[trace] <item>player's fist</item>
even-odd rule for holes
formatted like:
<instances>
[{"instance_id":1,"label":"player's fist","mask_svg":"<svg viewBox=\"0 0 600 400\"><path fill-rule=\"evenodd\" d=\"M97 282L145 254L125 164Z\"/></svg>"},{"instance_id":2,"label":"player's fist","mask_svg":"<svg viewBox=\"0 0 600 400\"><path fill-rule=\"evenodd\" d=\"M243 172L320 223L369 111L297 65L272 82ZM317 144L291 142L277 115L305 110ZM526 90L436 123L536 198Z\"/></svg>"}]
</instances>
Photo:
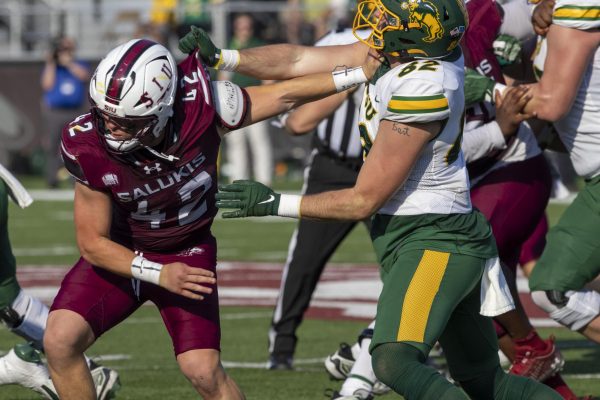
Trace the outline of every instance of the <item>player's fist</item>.
<instances>
[{"instance_id":1,"label":"player's fist","mask_svg":"<svg viewBox=\"0 0 600 400\"><path fill-rule=\"evenodd\" d=\"M159 285L164 288L172 292L194 300L201 300L205 298L202 294L211 294L216 283L215 275L212 271L197 267L192 267L184 263L178 262L165 264L161 270L159 280Z\"/></svg>"},{"instance_id":2,"label":"player's fist","mask_svg":"<svg viewBox=\"0 0 600 400\"><path fill-rule=\"evenodd\" d=\"M279 193L275 193L272 189L258 182L247 180L237 180L230 184L219 186L219 191L216 195L216 205L218 208L231 209L235 211L223 212L223 218L236 218L254 216L260 216L277 215L281 196Z\"/></svg>"},{"instance_id":3,"label":"player's fist","mask_svg":"<svg viewBox=\"0 0 600 400\"><path fill-rule=\"evenodd\" d=\"M209 35L202 29L195 26L191 26L190 31L185 36L180 39L178 44L179 50L185 53L191 53L196 49L198 49L198 55L208 66L213 67L218 63L221 52L221 49L215 46Z\"/></svg>"},{"instance_id":4,"label":"player's fist","mask_svg":"<svg viewBox=\"0 0 600 400\"><path fill-rule=\"evenodd\" d=\"M514 64L517 64L521 62L521 54L522 46L520 40L512 36L503 34L500 35L494 40L493 45L494 53L497 59L501 66L506 66Z\"/></svg>"}]
</instances>

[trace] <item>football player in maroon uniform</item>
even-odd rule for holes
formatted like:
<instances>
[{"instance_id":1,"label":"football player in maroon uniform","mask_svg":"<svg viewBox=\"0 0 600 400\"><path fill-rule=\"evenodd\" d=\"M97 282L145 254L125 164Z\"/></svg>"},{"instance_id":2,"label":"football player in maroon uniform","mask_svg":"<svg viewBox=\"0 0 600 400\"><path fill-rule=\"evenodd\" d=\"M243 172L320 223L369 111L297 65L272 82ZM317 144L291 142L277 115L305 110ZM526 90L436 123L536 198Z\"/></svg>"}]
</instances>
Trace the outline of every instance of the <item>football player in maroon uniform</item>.
<instances>
[{"instance_id":1,"label":"football player in maroon uniform","mask_svg":"<svg viewBox=\"0 0 600 400\"><path fill-rule=\"evenodd\" d=\"M148 40L133 40L112 50L100 63L90 83L91 112L81 116L65 127L62 138L62 153L65 165L75 179L74 213L77 242L82 256L66 276L51 308L44 343L52 377L61 399L95 399L92 380L82 354L102 334L129 316L148 299L156 304L171 337L177 361L183 373L205 399L243 399L242 392L224 370L220 361L220 334L216 271L216 242L209 229L217 211L214 198L217 188L217 158L221 136L225 133L281 113L301 104L365 82L380 64L376 57L367 57L366 68L347 69L340 73L322 73L273 84L242 89L230 82L213 82L194 52L177 66L167 48ZM238 61L228 57L221 62L234 64Z\"/></svg>"}]
</instances>

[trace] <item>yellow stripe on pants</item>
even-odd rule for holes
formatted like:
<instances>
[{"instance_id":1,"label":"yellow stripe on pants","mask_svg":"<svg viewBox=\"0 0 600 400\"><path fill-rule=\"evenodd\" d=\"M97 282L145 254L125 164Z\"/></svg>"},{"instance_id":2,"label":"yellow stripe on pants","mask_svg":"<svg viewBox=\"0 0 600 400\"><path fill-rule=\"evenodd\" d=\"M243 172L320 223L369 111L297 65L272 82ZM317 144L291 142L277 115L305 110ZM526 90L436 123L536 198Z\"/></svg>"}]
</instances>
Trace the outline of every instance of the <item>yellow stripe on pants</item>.
<instances>
[{"instance_id":1,"label":"yellow stripe on pants","mask_svg":"<svg viewBox=\"0 0 600 400\"><path fill-rule=\"evenodd\" d=\"M449 261L450 253L427 250L425 250L420 262L412 278L406 293L403 304L400 324L397 336L397 341L411 341L423 343L428 320L433 301L439 289L443 277Z\"/></svg>"}]
</instances>

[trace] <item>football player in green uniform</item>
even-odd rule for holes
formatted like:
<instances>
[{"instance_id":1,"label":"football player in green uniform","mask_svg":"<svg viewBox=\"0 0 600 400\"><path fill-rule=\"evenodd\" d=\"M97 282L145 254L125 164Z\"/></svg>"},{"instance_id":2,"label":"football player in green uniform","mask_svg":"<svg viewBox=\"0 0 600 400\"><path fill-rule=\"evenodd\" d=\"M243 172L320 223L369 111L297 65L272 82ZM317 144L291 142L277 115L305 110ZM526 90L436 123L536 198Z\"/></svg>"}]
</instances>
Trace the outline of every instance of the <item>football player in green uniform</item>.
<instances>
[{"instance_id":1,"label":"football player in green uniform","mask_svg":"<svg viewBox=\"0 0 600 400\"><path fill-rule=\"evenodd\" d=\"M530 379L506 374L499 366L495 333L489 316L500 315L514 306L499 265L493 236L485 217L471 206L465 162L461 150L464 107L464 62L458 44L468 24L463 1L451 0L408 1L370 0L359 4L354 24L355 29L371 28L371 36L354 44L324 48L309 48L287 45L276 45L239 52L217 49L204 32L196 29L180 43L181 50L188 51L199 45L202 58L217 68L229 68L266 79L283 79L346 65L360 65L360 61L373 48L384 54L390 69L367 85L361 106L359 126L366 158L353 188L302 196L277 193L254 181L238 181L222 187L217 197L219 207L234 210L222 213L225 218L273 215L300 218L358 220L374 215L371 236L381 266L384 286L378 302L375 331L370 347L377 378L407 399L561 399L556 392ZM438 339L444 348L452 377L461 384L461 390L424 363L428 353ZM346 68L339 80L351 79L352 71Z\"/></svg>"}]
</instances>

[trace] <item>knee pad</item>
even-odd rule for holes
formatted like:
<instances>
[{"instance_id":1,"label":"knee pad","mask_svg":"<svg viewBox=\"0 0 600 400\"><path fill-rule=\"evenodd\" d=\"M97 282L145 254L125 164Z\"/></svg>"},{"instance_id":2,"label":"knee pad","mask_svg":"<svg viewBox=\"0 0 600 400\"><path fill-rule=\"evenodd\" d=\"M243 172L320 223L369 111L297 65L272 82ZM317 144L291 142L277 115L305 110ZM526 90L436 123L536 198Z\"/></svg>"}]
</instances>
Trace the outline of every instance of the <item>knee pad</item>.
<instances>
[{"instance_id":1,"label":"knee pad","mask_svg":"<svg viewBox=\"0 0 600 400\"><path fill-rule=\"evenodd\" d=\"M38 299L30 296L21 291L11 306L3 308L0 312L0 319L10 328L12 332L32 342L36 348L41 349L43 345L43 338L49 311L48 307Z\"/></svg>"},{"instance_id":2,"label":"knee pad","mask_svg":"<svg viewBox=\"0 0 600 400\"><path fill-rule=\"evenodd\" d=\"M536 304L550 315L552 319L567 327L572 330L577 331L583 328L593 320L600 315L600 294L592 290L584 290L580 291L569 291L565 292L551 291L538 291L532 292L532 298Z\"/></svg>"},{"instance_id":3,"label":"knee pad","mask_svg":"<svg viewBox=\"0 0 600 400\"><path fill-rule=\"evenodd\" d=\"M424 363L427 358L418 349L408 344L402 343L385 343L376 347L372 352L372 364L376 377L382 382L390 387L397 386L399 381L407 383L410 379L405 378L421 368L425 367Z\"/></svg>"}]
</instances>

